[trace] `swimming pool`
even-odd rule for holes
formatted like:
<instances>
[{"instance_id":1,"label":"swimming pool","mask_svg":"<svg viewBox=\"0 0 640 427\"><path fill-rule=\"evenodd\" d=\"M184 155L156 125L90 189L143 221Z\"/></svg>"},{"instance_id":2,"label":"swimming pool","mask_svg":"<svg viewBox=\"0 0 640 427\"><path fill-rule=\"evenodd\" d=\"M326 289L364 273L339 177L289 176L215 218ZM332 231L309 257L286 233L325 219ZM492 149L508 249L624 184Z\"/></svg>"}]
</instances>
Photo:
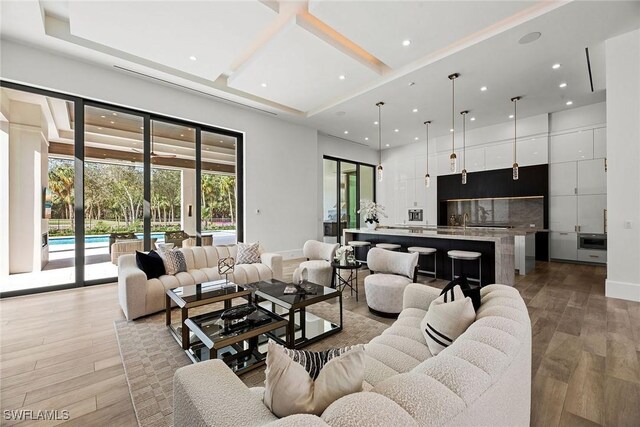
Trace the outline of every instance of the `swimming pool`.
<instances>
[{"instance_id":1,"label":"swimming pool","mask_svg":"<svg viewBox=\"0 0 640 427\"><path fill-rule=\"evenodd\" d=\"M72 237L49 237L49 245L71 245L75 244L75 237L71 236ZM85 244L92 243L104 243L108 244L109 240L109 235L92 235L85 237ZM164 240L164 233L152 233L151 236L156 238L159 240ZM136 233L136 236L141 239L143 238L143 233Z\"/></svg>"}]
</instances>

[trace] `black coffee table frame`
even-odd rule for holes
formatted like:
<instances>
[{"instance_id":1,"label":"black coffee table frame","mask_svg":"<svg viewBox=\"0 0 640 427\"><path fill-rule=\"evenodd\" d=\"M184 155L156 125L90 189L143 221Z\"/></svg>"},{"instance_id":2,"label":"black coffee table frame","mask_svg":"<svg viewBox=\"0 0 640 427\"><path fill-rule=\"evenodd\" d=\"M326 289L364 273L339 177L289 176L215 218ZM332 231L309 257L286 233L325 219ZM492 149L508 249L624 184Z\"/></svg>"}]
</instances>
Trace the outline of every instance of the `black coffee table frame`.
<instances>
[{"instance_id":1,"label":"black coffee table frame","mask_svg":"<svg viewBox=\"0 0 640 427\"><path fill-rule=\"evenodd\" d=\"M277 307L283 308L286 312L280 315L288 320L285 336L285 343L288 348L297 349L302 348L341 331L343 327L343 312L342 291L307 282L307 286L318 292L316 295L281 295L287 283L274 279L248 285L247 289L254 290L254 303L259 304L260 299L270 302L272 312L277 314ZM330 300L338 297L339 303L339 313L340 321L339 325L315 315L321 321L329 323L329 329L314 336L307 336L307 323L310 322L307 318L306 308L319 302ZM268 334L277 340L281 339L273 331ZM301 331L301 337L295 338L296 331ZM296 313L299 318L299 326L296 325Z\"/></svg>"}]
</instances>

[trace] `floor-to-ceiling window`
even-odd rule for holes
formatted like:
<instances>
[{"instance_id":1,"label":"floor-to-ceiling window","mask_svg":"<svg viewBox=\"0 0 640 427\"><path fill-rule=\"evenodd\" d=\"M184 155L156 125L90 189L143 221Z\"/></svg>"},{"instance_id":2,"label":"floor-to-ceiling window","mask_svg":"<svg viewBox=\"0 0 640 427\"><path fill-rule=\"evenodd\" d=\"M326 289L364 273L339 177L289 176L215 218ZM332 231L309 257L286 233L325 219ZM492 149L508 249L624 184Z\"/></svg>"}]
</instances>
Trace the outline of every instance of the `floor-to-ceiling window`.
<instances>
[{"instance_id":1,"label":"floor-to-ceiling window","mask_svg":"<svg viewBox=\"0 0 640 427\"><path fill-rule=\"evenodd\" d=\"M358 212L362 201L375 201L375 187L374 166L330 157L323 157L323 238L325 242L340 242L343 230L349 228L358 228L364 223Z\"/></svg>"},{"instance_id":2,"label":"floor-to-ceiling window","mask_svg":"<svg viewBox=\"0 0 640 427\"><path fill-rule=\"evenodd\" d=\"M0 203L0 295L5 296L93 284L115 281L117 276L117 259L119 255L154 248L155 242L163 242L167 232L181 231L196 242L206 244L199 236L211 236L216 244L234 243L242 233L242 168L242 134L205 125L170 118L1 81L3 113L0 117L0 151L8 167L0 169L3 194L8 203Z\"/></svg>"}]
</instances>

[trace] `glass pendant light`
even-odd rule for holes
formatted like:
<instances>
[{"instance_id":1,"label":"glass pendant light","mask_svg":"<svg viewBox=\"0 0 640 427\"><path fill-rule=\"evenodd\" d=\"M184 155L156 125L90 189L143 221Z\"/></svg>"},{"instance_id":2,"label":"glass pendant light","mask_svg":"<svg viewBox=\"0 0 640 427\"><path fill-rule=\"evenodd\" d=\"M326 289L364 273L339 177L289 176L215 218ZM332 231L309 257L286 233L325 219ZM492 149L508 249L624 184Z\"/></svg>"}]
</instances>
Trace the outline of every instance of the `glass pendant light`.
<instances>
[{"instance_id":1,"label":"glass pendant light","mask_svg":"<svg viewBox=\"0 0 640 427\"><path fill-rule=\"evenodd\" d=\"M512 170L513 170L512 174L513 180L519 180L519 166L517 162L516 141L517 143L517 101L521 99L518 95L518 97L510 98L514 105L514 139L513 152L514 162L512 166Z\"/></svg>"},{"instance_id":2,"label":"glass pendant light","mask_svg":"<svg viewBox=\"0 0 640 427\"><path fill-rule=\"evenodd\" d=\"M430 187L430 183L429 164L429 125L432 121L426 121L424 122L426 129L426 144L427 148L426 169L426 173L424 179L425 187Z\"/></svg>"},{"instance_id":3,"label":"glass pendant light","mask_svg":"<svg viewBox=\"0 0 640 427\"><path fill-rule=\"evenodd\" d=\"M470 111L466 110L460 113L463 117L463 161L462 180L462 184L467 184L467 180L466 159L466 116L469 112Z\"/></svg>"},{"instance_id":4,"label":"glass pendant light","mask_svg":"<svg viewBox=\"0 0 640 427\"><path fill-rule=\"evenodd\" d=\"M379 182L382 182L384 177L383 168L381 160L381 153L382 155L381 148L381 137L382 129L381 112L381 108L384 104L385 103L381 101L376 104L377 108L378 106L379 114L378 126L379 134L379 162L377 168L377 178Z\"/></svg>"},{"instance_id":5,"label":"glass pendant light","mask_svg":"<svg viewBox=\"0 0 640 427\"><path fill-rule=\"evenodd\" d=\"M452 153L450 156L450 171L454 173L457 171L457 157L455 151L455 81L460 75L457 73L455 73L448 76L448 77L452 82L452 125L451 129L452 141Z\"/></svg>"}]
</instances>

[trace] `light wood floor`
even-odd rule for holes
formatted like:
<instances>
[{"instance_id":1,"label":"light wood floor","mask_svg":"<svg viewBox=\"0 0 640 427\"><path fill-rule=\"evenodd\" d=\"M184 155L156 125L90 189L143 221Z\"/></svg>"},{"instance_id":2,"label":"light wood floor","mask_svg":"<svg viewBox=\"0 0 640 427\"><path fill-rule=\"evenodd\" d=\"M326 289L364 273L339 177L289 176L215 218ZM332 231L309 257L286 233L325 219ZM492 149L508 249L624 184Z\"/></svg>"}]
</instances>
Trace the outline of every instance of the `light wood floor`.
<instances>
[{"instance_id":1,"label":"light wood floor","mask_svg":"<svg viewBox=\"0 0 640 427\"><path fill-rule=\"evenodd\" d=\"M605 268L555 263L539 263L534 273L525 277L517 277L517 285L528 305L533 327L533 361L532 426L538 426L636 426L640 425L640 304L604 297ZM118 306L116 284L8 299L0 301L0 406L2 410L19 409L68 409L72 419L65 424L82 426L101 425L135 425L136 421L120 359L113 321L124 317ZM362 284L365 274L360 274L360 300L345 298L345 309L389 323L393 320L379 318L368 312ZM285 265L285 275L290 275L297 263L289 260ZM440 288L445 282L429 283ZM38 421L35 425L57 424ZM0 425L13 424L2 419Z\"/></svg>"}]
</instances>

